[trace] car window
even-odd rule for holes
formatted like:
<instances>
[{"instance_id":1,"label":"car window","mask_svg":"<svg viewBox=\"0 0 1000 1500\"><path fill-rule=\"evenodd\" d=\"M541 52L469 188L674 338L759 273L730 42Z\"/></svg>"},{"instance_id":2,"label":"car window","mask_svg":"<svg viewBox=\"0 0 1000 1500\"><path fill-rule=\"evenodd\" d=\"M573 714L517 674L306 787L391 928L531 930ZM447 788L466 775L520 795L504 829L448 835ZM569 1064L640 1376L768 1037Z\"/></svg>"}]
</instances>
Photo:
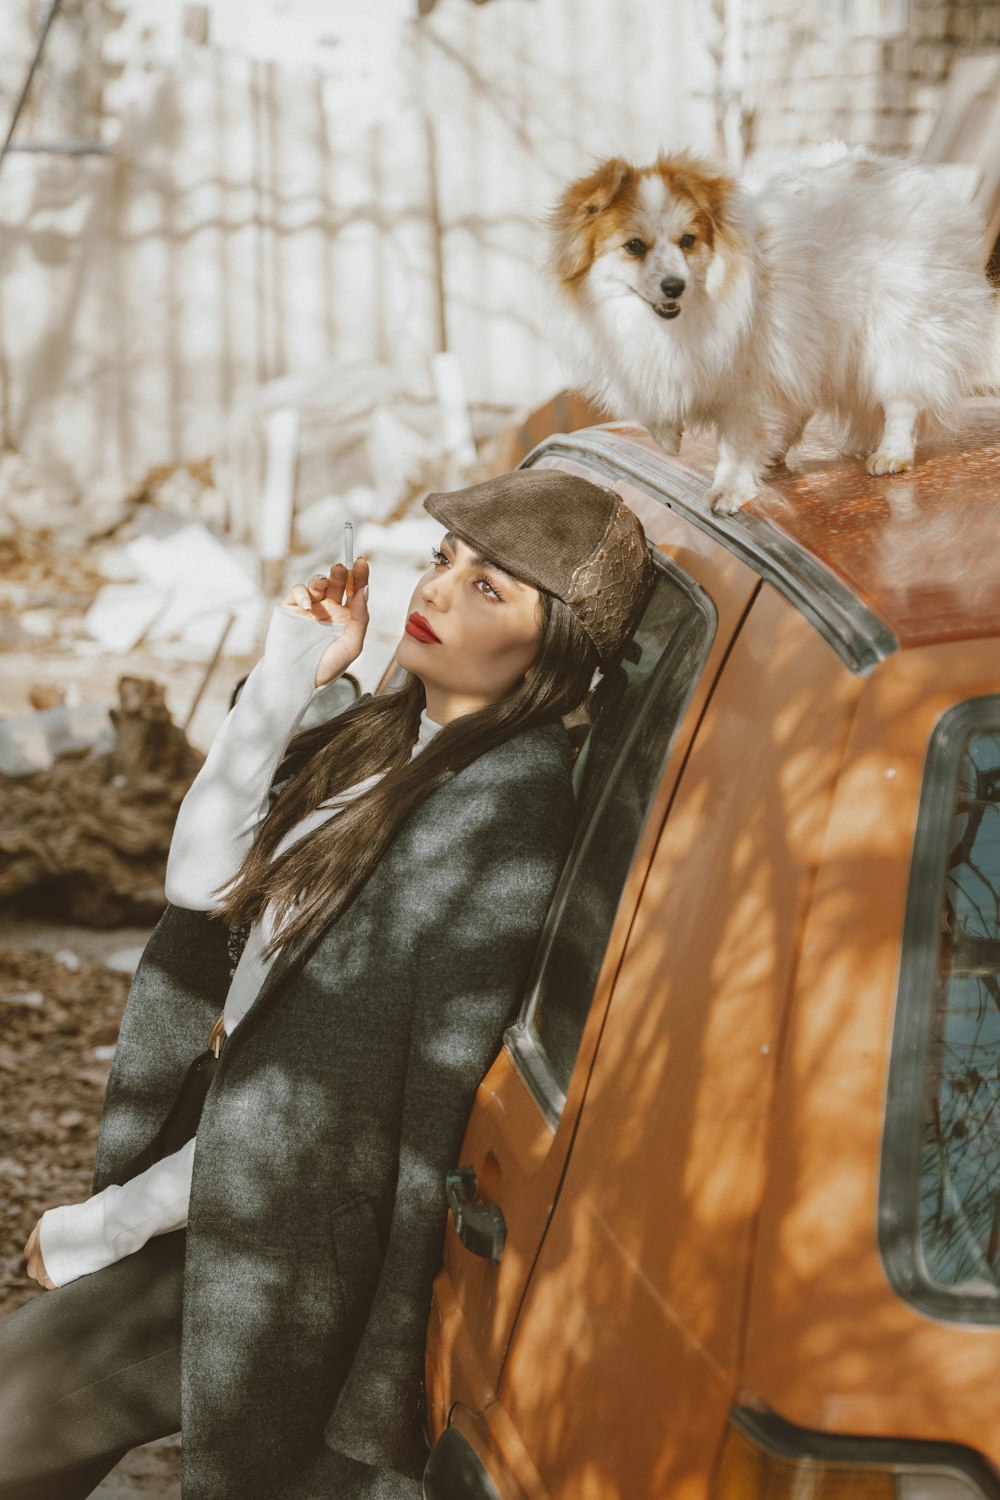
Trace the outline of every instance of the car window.
<instances>
[{"instance_id":1,"label":"car window","mask_svg":"<svg viewBox=\"0 0 1000 1500\"><path fill-rule=\"evenodd\" d=\"M518 1024L508 1034L507 1042L550 1119L559 1116L626 876L680 718L694 688L715 630L715 611L704 592L671 562L657 556L657 579L648 604L620 669L598 683L571 730L582 743L573 772L580 812L578 832L542 939L536 974Z\"/></svg>"},{"instance_id":2,"label":"car window","mask_svg":"<svg viewBox=\"0 0 1000 1500\"><path fill-rule=\"evenodd\" d=\"M884 1192L888 1198L885 1244L890 1270L903 1293L941 1316L1000 1321L1000 698L973 699L944 717L932 740L923 787L911 882L894 1043Z\"/></svg>"}]
</instances>

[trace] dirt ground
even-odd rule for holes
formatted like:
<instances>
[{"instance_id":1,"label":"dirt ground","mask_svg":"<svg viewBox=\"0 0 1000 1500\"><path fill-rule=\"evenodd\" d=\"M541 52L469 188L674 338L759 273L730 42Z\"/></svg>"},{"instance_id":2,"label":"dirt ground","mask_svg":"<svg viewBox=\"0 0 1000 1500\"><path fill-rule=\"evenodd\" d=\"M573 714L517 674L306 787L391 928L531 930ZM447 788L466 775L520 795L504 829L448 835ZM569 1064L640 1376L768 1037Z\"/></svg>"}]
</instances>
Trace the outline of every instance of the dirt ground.
<instances>
[{"instance_id":1,"label":"dirt ground","mask_svg":"<svg viewBox=\"0 0 1000 1500\"><path fill-rule=\"evenodd\" d=\"M128 928L104 931L37 922L0 921L0 1084L4 1106L0 1122L0 1317L34 1296L48 1296L26 1277L22 1249L31 1229L44 1209L89 1196L100 1112L118 1028L130 981L128 973L148 935L147 929ZM93 1493L102 1500L179 1500L180 1439L168 1438L130 1453Z\"/></svg>"}]
</instances>

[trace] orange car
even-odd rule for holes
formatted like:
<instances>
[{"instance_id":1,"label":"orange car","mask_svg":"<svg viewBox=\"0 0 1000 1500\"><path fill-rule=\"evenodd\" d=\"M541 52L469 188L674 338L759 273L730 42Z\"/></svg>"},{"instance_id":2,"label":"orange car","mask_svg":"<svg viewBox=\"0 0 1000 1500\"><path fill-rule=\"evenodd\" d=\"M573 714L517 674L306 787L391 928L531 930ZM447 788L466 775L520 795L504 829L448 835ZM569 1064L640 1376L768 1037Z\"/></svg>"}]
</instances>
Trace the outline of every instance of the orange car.
<instances>
[{"instance_id":1,"label":"orange car","mask_svg":"<svg viewBox=\"0 0 1000 1500\"><path fill-rule=\"evenodd\" d=\"M872 480L857 462L818 459L780 477L735 519L712 516L706 502L711 453L693 446L669 458L639 429L613 425L548 439L524 461L613 483L644 521L659 579L623 670L600 686L574 726L580 824L520 1015L480 1091L448 1189L452 1212L430 1320L426 1375L433 1446L423 1485L427 1500L998 1500L1000 1477L1000 402L979 401L955 441L924 447L914 472Z\"/></svg>"}]
</instances>

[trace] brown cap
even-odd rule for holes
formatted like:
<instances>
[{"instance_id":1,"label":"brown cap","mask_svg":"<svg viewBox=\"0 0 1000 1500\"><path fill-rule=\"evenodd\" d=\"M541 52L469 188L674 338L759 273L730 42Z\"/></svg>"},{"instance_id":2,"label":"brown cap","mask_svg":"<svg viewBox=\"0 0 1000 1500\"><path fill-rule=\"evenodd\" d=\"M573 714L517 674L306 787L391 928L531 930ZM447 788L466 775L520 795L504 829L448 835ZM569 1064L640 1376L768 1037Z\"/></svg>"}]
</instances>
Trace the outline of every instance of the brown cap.
<instances>
[{"instance_id":1,"label":"brown cap","mask_svg":"<svg viewBox=\"0 0 1000 1500\"><path fill-rule=\"evenodd\" d=\"M520 469L461 490L427 495L423 507L455 535L509 573L555 595L571 608L605 662L614 656L635 627L654 577L641 523L616 492L560 470Z\"/></svg>"}]
</instances>

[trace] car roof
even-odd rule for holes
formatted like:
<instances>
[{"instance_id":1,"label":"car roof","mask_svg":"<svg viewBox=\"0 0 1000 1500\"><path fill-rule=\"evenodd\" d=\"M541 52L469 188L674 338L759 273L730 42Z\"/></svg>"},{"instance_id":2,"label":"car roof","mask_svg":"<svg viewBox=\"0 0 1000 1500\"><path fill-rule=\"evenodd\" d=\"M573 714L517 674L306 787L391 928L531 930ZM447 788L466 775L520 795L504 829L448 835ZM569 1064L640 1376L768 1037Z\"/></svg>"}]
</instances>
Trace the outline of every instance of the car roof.
<instances>
[{"instance_id":1,"label":"car roof","mask_svg":"<svg viewBox=\"0 0 1000 1500\"><path fill-rule=\"evenodd\" d=\"M962 426L952 434L919 442L914 469L884 478L869 476L862 459L841 457L823 429L792 455L792 465L771 471L766 487L734 517L712 516L706 499L716 456L713 443L686 438L676 459L657 447L643 428L614 423L549 440L527 458L528 464L559 446L591 455L607 470L621 469L727 545L785 592L832 640L856 669L865 670L896 648L1000 634L1000 398L974 398L965 403Z\"/></svg>"}]
</instances>

